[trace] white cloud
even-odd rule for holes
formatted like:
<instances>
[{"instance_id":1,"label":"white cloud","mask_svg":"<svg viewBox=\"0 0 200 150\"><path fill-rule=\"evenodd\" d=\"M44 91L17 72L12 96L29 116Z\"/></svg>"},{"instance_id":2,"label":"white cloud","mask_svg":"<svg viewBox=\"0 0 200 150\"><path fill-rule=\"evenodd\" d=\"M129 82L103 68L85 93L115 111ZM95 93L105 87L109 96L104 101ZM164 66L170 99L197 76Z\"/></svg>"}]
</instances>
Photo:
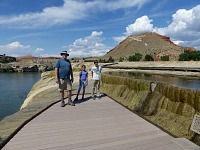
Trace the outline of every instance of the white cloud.
<instances>
[{"instance_id":1,"label":"white cloud","mask_svg":"<svg viewBox=\"0 0 200 150\"><path fill-rule=\"evenodd\" d=\"M142 33L145 32L149 32L153 31L153 24L150 23L154 20L151 20L147 17L149 16L143 16L140 18L136 19L136 21L132 24L128 25L126 28L126 32L122 34L124 34L125 35L118 37L113 37L113 39L119 43L123 40L128 36L132 34Z\"/></svg>"},{"instance_id":2,"label":"white cloud","mask_svg":"<svg viewBox=\"0 0 200 150\"><path fill-rule=\"evenodd\" d=\"M113 37L114 40L118 43L119 43L124 40L127 36L121 36L119 37Z\"/></svg>"},{"instance_id":3,"label":"white cloud","mask_svg":"<svg viewBox=\"0 0 200 150\"><path fill-rule=\"evenodd\" d=\"M162 34L168 36L174 41L182 41L178 43L181 44L179 45L186 46L195 47L196 49L200 49L200 44L197 44L197 41L199 41L200 33L200 27L199 29L200 23L200 5L197 5L197 6L189 10L182 9L178 10L175 14L172 15L172 21L167 27L163 28L155 28L154 31L160 34Z\"/></svg>"},{"instance_id":4,"label":"white cloud","mask_svg":"<svg viewBox=\"0 0 200 150\"><path fill-rule=\"evenodd\" d=\"M36 56L44 56L48 54L45 54L45 50L42 48L37 48L34 50L33 50L34 48L30 45L23 45L19 42L17 41L6 45L0 45L0 54L6 54L8 56L15 56L13 57L23 56L28 54Z\"/></svg>"},{"instance_id":5,"label":"white cloud","mask_svg":"<svg viewBox=\"0 0 200 150\"><path fill-rule=\"evenodd\" d=\"M97 0L91 1L69 0L64 0L64 2L63 6L59 7L49 7L44 9L40 12L32 12L15 16L0 16L0 25L5 27L18 28L30 28L47 27L59 24L69 24L75 21L87 19L93 13L103 12L107 12L120 9L124 9L134 7L139 8L141 7L150 0L127 0L125 3L124 0L100 0L102 1Z\"/></svg>"},{"instance_id":6,"label":"white cloud","mask_svg":"<svg viewBox=\"0 0 200 150\"><path fill-rule=\"evenodd\" d=\"M98 4L97 7L97 9L102 8L102 10L111 11L119 9L123 9L127 8L136 7L140 8L146 3L151 0L126 0L126 2L123 0L102 0L98 2L99 1L95 1L99 3ZM98 6L99 6L101 7L98 8Z\"/></svg>"},{"instance_id":7,"label":"white cloud","mask_svg":"<svg viewBox=\"0 0 200 150\"><path fill-rule=\"evenodd\" d=\"M147 17L149 16L143 16L140 18L136 19L135 23L131 24L126 27L126 30L125 35L127 35L127 36L132 34L135 33L133 34L144 32L149 32L153 30L153 24L150 23L154 20L151 20Z\"/></svg>"},{"instance_id":8,"label":"white cloud","mask_svg":"<svg viewBox=\"0 0 200 150\"><path fill-rule=\"evenodd\" d=\"M44 49L42 48L36 48L34 52L35 54L40 55L40 56L44 54Z\"/></svg>"},{"instance_id":9,"label":"white cloud","mask_svg":"<svg viewBox=\"0 0 200 150\"><path fill-rule=\"evenodd\" d=\"M111 49L111 47L109 47L103 44L102 41L105 39L100 36L104 33L102 31L98 32L97 31L93 31L90 35L83 38L80 38L76 40L75 41L72 45L69 45L69 51L70 57L79 57L96 56L101 56L103 55Z\"/></svg>"},{"instance_id":10,"label":"white cloud","mask_svg":"<svg viewBox=\"0 0 200 150\"><path fill-rule=\"evenodd\" d=\"M149 20L148 16L143 16L140 18L136 19L135 23L131 24L126 27L126 32L121 36L117 37L113 37L114 40L118 42L125 37L132 34L147 32L156 32L159 34L164 35L170 37L172 41L183 46L195 47L196 49L200 50L200 43L199 45L200 37L200 27L199 29L200 23L200 5L197 5L197 6L189 10L183 9L178 10L175 14L172 15L172 22L167 26L162 28L154 27L152 23L150 23L154 21L150 19Z\"/></svg>"},{"instance_id":11,"label":"white cloud","mask_svg":"<svg viewBox=\"0 0 200 150\"><path fill-rule=\"evenodd\" d=\"M29 54L31 49L31 46L29 45L23 46L25 45L23 45L19 42L12 42L12 43L5 45L0 45L0 54L5 54L11 56L21 56L25 54Z\"/></svg>"}]
</instances>

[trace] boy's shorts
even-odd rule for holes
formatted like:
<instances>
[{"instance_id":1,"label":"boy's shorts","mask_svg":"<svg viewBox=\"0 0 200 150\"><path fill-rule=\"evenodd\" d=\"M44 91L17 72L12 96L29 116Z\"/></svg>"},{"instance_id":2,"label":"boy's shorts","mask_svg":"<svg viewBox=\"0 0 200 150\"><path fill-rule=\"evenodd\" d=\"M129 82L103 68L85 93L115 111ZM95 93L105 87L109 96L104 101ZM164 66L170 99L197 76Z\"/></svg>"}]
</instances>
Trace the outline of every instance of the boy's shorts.
<instances>
[{"instance_id":1,"label":"boy's shorts","mask_svg":"<svg viewBox=\"0 0 200 150\"><path fill-rule=\"evenodd\" d=\"M59 82L59 86L58 90L61 91L68 90L72 90L72 84L70 80L71 79L60 79Z\"/></svg>"},{"instance_id":2,"label":"boy's shorts","mask_svg":"<svg viewBox=\"0 0 200 150\"><path fill-rule=\"evenodd\" d=\"M97 87L100 88L100 80L94 80L93 83L93 88Z\"/></svg>"}]
</instances>

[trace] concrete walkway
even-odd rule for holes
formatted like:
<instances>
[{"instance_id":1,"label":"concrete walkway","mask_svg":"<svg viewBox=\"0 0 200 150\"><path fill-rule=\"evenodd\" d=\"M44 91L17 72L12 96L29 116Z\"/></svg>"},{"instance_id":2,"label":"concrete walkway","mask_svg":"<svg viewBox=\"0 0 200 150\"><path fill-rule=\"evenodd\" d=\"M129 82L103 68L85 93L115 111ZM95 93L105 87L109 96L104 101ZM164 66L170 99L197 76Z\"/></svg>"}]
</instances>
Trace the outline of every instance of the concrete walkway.
<instances>
[{"instance_id":1,"label":"concrete walkway","mask_svg":"<svg viewBox=\"0 0 200 150\"><path fill-rule=\"evenodd\" d=\"M60 107L60 103L57 103L34 119L23 128L6 144L3 150L73 150L111 150L183 150L174 142L174 138L148 122L126 109L111 99L106 96L104 96L100 99L93 100L88 96L85 101L77 103L75 107L67 105L63 108Z\"/></svg>"}]
</instances>

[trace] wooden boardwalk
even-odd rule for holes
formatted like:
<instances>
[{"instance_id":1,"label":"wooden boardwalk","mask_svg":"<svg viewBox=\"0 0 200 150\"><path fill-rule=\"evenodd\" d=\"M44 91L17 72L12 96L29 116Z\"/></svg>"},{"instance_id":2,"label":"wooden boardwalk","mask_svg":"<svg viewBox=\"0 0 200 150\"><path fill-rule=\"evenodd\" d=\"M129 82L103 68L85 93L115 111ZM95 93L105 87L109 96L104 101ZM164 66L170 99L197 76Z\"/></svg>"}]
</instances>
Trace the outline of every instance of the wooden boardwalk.
<instances>
[{"instance_id":1,"label":"wooden boardwalk","mask_svg":"<svg viewBox=\"0 0 200 150\"><path fill-rule=\"evenodd\" d=\"M89 97L83 102L78 103L73 107L68 105L63 108L60 107L60 102L54 105L38 116L22 128L5 146L2 150L98 150L144 150L183 150L179 146L174 143L172 137L158 128L141 118L106 96L104 96L100 99L93 100Z\"/></svg>"}]
</instances>

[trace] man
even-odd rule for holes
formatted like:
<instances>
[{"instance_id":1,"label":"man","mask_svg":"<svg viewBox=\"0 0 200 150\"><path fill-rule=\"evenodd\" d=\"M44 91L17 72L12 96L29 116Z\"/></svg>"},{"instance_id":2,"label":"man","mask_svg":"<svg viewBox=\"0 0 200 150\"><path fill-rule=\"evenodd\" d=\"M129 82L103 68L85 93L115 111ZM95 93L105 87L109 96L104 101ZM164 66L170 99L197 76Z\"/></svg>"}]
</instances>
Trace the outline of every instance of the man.
<instances>
[{"instance_id":1,"label":"man","mask_svg":"<svg viewBox=\"0 0 200 150\"><path fill-rule=\"evenodd\" d=\"M75 105L72 101L71 99L72 93L73 74L72 67L70 61L66 57L70 55L66 52L68 51L63 51L59 54L63 57L62 58L58 60L55 67L56 83L60 84L59 85L59 89L61 98L61 107L63 107L65 106L64 95L64 90L68 90L68 104L72 106L76 106Z\"/></svg>"},{"instance_id":2,"label":"man","mask_svg":"<svg viewBox=\"0 0 200 150\"><path fill-rule=\"evenodd\" d=\"M94 60L94 65L91 70L92 74L93 83L93 87L92 96L95 101L95 95L94 94L96 88L97 97L100 98L100 92L99 94L100 84L100 76L102 69L98 64L98 63L97 59L95 62Z\"/></svg>"}]
</instances>

